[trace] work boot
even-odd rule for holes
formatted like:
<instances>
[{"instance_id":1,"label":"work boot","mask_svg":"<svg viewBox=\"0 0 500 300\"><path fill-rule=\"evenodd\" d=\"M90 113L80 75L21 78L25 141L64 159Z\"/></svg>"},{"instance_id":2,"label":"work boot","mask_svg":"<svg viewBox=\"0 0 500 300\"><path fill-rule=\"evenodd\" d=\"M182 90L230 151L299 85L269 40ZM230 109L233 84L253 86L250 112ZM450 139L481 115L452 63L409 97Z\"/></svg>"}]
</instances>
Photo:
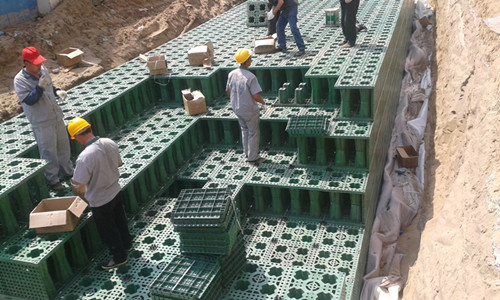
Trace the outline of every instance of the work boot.
<instances>
[{"instance_id":1,"label":"work boot","mask_svg":"<svg viewBox=\"0 0 500 300\"><path fill-rule=\"evenodd\" d=\"M115 268L126 264L127 262L126 258L124 261L116 263L114 260L115 259L112 259L108 261L108 263L101 265L101 267L103 270L107 270Z\"/></svg>"},{"instance_id":2,"label":"work boot","mask_svg":"<svg viewBox=\"0 0 500 300\"><path fill-rule=\"evenodd\" d=\"M305 50L301 50L299 51L294 55L297 56L303 56L305 54Z\"/></svg>"},{"instance_id":3,"label":"work boot","mask_svg":"<svg viewBox=\"0 0 500 300\"><path fill-rule=\"evenodd\" d=\"M58 183L51 185L50 186L51 189L55 191L62 191L66 189L66 187L59 182Z\"/></svg>"},{"instance_id":4,"label":"work boot","mask_svg":"<svg viewBox=\"0 0 500 300\"><path fill-rule=\"evenodd\" d=\"M251 164L257 166L261 163L265 162L266 160L265 158L261 157L260 156L257 160L251 161L247 161Z\"/></svg>"}]
</instances>

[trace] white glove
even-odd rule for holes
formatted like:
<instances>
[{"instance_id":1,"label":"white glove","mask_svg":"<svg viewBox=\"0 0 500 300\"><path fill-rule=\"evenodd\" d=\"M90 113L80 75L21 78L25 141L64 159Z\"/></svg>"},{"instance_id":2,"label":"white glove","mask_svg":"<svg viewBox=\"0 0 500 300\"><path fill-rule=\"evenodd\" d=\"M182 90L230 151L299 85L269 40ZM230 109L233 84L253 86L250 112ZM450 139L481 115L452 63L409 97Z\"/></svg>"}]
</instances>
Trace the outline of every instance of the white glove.
<instances>
[{"instance_id":1,"label":"white glove","mask_svg":"<svg viewBox=\"0 0 500 300\"><path fill-rule=\"evenodd\" d=\"M275 16L273 12L273 10L270 10L267 14L267 18L268 20L272 20Z\"/></svg>"},{"instance_id":2,"label":"white glove","mask_svg":"<svg viewBox=\"0 0 500 300\"><path fill-rule=\"evenodd\" d=\"M50 80L49 77L46 72L42 72L42 74L39 79L38 85L43 89L48 85Z\"/></svg>"},{"instance_id":3,"label":"white glove","mask_svg":"<svg viewBox=\"0 0 500 300\"><path fill-rule=\"evenodd\" d=\"M264 103L261 107L261 110L264 114L267 110L267 107Z\"/></svg>"},{"instance_id":4,"label":"white glove","mask_svg":"<svg viewBox=\"0 0 500 300\"><path fill-rule=\"evenodd\" d=\"M56 93L59 98L63 101L66 100L66 99L68 96L67 92L63 90L57 90Z\"/></svg>"}]
</instances>

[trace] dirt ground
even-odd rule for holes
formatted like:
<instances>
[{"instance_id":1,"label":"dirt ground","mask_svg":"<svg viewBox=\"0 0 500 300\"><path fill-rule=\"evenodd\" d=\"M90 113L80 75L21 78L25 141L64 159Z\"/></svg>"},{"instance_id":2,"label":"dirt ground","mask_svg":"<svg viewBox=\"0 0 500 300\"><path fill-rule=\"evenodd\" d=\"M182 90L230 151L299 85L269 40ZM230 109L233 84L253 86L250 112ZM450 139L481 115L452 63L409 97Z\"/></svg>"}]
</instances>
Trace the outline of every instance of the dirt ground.
<instances>
[{"instance_id":1,"label":"dirt ground","mask_svg":"<svg viewBox=\"0 0 500 300\"><path fill-rule=\"evenodd\" d=\"M404 255L401 267L407 285L399 295L404 299L500 299L500 175L495 174L500 164L499 135L498 125L500 120L500 35L490 30L482 19L500 16L499 0L429 0L435 13L436 37L435 65L433 72L435 86L429 104L429 117L426 135L425 198L418 214L409 227L400 229L403 233L398 242L398 248ZM22 112L12 86L12 79L22 66L20 53L24 46L35 45L48 60L47 66L59 73L51 75L57 87L68 89L166 42L194 26L222 13L243 0L131 0L127 1L105 0L102 6L92 7L91 1L65 0L50 14L42 18L3 29L4 34L0 36L0 106L0 122ZM59 68L55 61L55 53L67 47L77 47L84 51L84 62L72 70Z\"/></svg>"},{"instance_id":2,"label":"dirt ground","mask_svg":"<svg viewBox=\"0 0 500 300\"><path fill-rule=\"evenodd\" d=\"M44 64L52 71L51 76L57 88L69 89L83 82L136 57L140 54L157 47L176 37L180 34L214 17L243 2L243 0L132 0L125 1L115 0L104 0L100 6L93 6L92 1L64 0L48 15L1 30L5 33L0 36L0 123L23 111L13 89L13 78L23 65L21 54L22 49L27 46L35 46L48 61ZM83 50L83 62L73 69L60 68L56 61L56 54L68 47L74 47Z\"/></svg>"}]
</instances>

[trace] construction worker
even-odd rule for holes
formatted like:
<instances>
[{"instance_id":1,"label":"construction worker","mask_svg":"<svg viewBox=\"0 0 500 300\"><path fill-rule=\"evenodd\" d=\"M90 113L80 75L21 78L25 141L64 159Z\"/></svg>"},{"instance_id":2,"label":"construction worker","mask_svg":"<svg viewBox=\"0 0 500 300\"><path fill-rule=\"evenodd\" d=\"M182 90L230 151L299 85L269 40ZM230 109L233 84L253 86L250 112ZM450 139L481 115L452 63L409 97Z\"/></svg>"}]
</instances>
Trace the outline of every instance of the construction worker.
<instances>
[{"instance_id":1,"label":"construction worker","mask_svg":"<svg viewBox=\"0 0 500 300\"><path fill-rule=\"evenodd\" d=\"M132 251L132 238L129 232L127 216L124 209L122 192L118 181L120 176L118 168L123 164L117 144L110 139L97 137L93 134L91 126L87 121L81 118L75 118L69 122L67 127L70 137L86 147L78 156L74 173L71 182L74 194L79 196L87 201L92 212L101 239L109 248L112 258L100 267L106 270L118 267L127 263L127 252Z\"/></svg>"},{"instance_id":2,"label":"construction worker","mask_svg":"<svg viewBox=\"0 0 500 300\"><path fill-rule=\"evenodd\" d=\"M260 94L262 90L255 75L251 72L248 69L252 61L252 56L250 51L244 48L240 48L236 53L234 57L240 67L234 70L229 73L226 88L226 93L230 99L233 112L236 114L242 133L242 141L244 152L249 163L257 165L265 161L265 158L260 157L259 153L260 133L259 125L260 121L260 115L258 103L262 104L261 108L265 111L265 103Z\"/></svg>"},{"instance_id":3,"label":"construction worker","mask_svg":"<svg viewBox=\"0 0 500 300\"><path fill-rule=\"evenodd\" d=\"M275 50L280 51L287 51L286 44L285 28L288 23L294 39L299 51L295 54L298 56L301 56L305 54L305 45L302 37L297 25L298 4L298 0L277 0L277 4L272 8L272 14L277 15L279 10L280 14L276 24L278 48ZM268 18L271 16L268 14Z\"/></svg>"},{"instance_id":4,"label":"construction worker","mask_svg":"<svg viewBox=\"0 0 500 300\"><path fill-rule=\"evenodd\" d=\"M340 46L346 48L351 48L355 46L356 42L357 34L356 17L360 2L360 0L340 0L341 12L341 23L342 31L344 36L344 40ZM364 25L359 29L367 29Z\"/></svg>"},{"instance_id":5,"label":"construction worker","mask_svg":"<svg viewBox=\"0 0 500 300\"><path fill-rule=\"evenodd\" d=\"M70 157L70 146L63 119L63 113L56 99L56 95L63 100L67 97L67 92L55 89L48 71L42 64L46 59L39 54L38 50L34 47L27 47L22 50L22 55L24 62L24 68L14 77L14 87L25 114L30 123L38 146L40 158L47 160L51 163L45 168L44 173L46 179L53 190L60 191L67 188L61 184L59 177L59 172L66 179L72 178L73 170L73 166Z\"/></svg>"}]
</instances>

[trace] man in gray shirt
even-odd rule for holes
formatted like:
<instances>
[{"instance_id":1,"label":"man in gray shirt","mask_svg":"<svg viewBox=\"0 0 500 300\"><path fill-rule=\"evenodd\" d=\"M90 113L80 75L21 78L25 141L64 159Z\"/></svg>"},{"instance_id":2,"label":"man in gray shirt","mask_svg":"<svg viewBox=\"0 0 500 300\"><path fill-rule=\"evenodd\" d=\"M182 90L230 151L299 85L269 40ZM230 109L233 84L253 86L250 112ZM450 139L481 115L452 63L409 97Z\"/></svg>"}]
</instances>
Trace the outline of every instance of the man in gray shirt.
<instances>
[{"instance_id":1,"label":"man in gray shirt","mask_svg":"<svg viewBox=\"0 0 500 300\"><path fill-rule=\"evenodd\" d=\"M250 51L244 48L240 48L235 55L236 62L240 64L240 67L230 72L228 76L228 80L226 86L226 92L230 99L232 109L236 115L242 132L242 141L244 152L247 158L247 161L253 164L258 164L264 162L265 158L260 157L259 153L260 133L259 125L260 121L260 114L257 102L262 104L262 107L265 107L265 103L260 94L262 90L255 75L248 70L252 60Z\"/></svg>"},{"instance_id":2,"label":"man in gray shirt","mask_svg":"<svg viewBox=\"0 0 500 300\"><path fill-rule=\"evenodd\" d=\"M127 264L127 252L132 250L132 238L129 232L127 217L124 210L121 188L118 181L120 176L118 168L123 164L117 144L110 139L97 137L93 134L90 123L81 118L75 118L68 123L68 131L71 137L86 148L78 156L73 177L71 181L73 192L87 201L92 212L101 239L109 248L112 258L101 267L106 270Z\"/></svg>"},{"instance_id":3,"label":"man in gray shirt","mask_svg":"<svg viewBox=\"0 0 500 300\"><path fill-rule=\"evenodd\" d=\"M59 171L63 177L69 179L73 173L73 167L70 157L70 146L63 119L63 113L56 99L56 93L61 98L65 98L67 94L63 91L55 89L47 69L42 64L46 59L39 54L38 50L34 47L25 47L22 52L25 67L14 77L14 87L25 114L31 125L39 150L40 158L47 160L51 163L45 169L44 174L51 188L57 191L66 189L59 181Z\"/></svg>"}]
</instances>

